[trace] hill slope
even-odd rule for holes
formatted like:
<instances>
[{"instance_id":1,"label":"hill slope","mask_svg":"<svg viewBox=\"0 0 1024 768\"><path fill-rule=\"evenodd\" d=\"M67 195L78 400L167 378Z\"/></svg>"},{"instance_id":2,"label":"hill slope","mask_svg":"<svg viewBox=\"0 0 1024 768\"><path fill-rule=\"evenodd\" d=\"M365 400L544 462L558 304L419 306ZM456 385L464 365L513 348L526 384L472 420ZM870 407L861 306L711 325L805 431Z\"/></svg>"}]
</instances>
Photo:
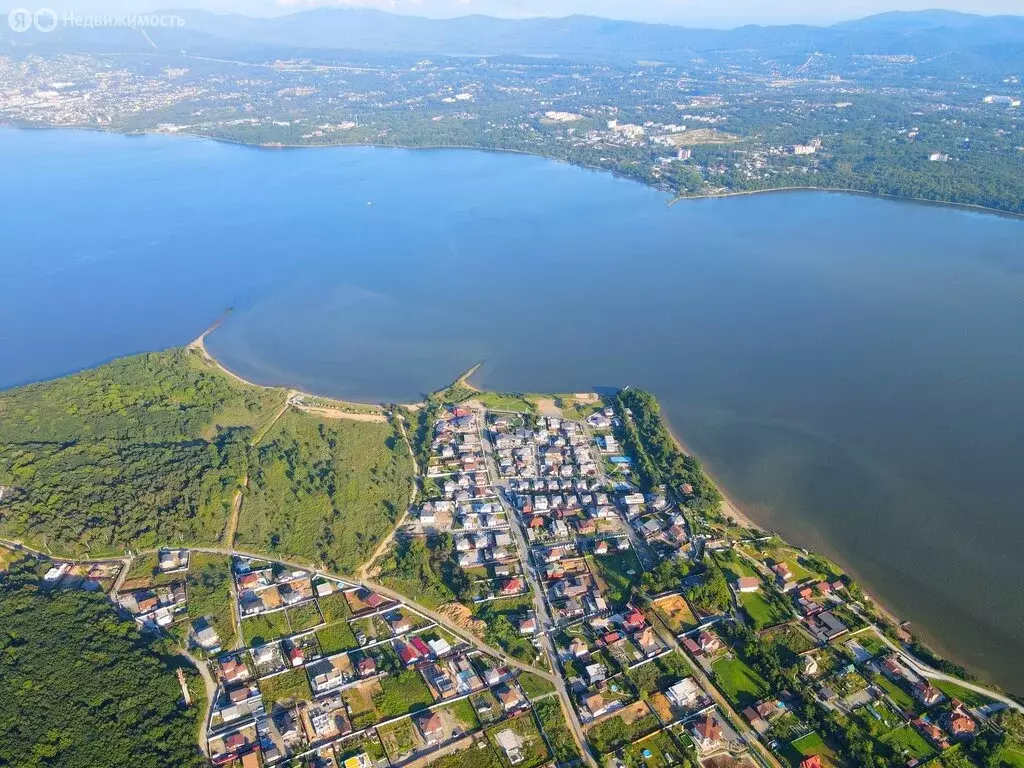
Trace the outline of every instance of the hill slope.
<instances>
[{"instance_id":1,"label":"hill slope","mask_svg":"<svg viewBox=\"0 0 1024 768\"><path fill-rule=\"evenodd\" d=\"M283 391L248 386L235 381L205 361L198 352L178 349L126 358L71 376L0 393L0 484L13 489L0 504L0 535L25 541L30 546L50 548L54 553L106 555L168 543L213 544L225 525L234 493L246 472L251 434L284 398Z\"/></svg>"}]
</instances>

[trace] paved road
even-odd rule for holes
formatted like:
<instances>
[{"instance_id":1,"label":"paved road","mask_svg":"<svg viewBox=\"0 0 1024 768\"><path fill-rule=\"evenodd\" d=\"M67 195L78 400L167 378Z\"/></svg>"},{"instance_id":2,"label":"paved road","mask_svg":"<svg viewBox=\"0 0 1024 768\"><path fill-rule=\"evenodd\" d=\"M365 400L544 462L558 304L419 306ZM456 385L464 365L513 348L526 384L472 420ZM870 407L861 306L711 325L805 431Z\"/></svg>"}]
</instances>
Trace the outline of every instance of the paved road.
<instances>
[{"instance_id":1,"label":"paved road","mask_svg":"<svg viewBox=\"0 0 1024 768\"><path fill-rule=\"evenodd\" d=\"M850 605L854 612L869 623L871 628L884 644L900 655L915 672L921 676L929 679L950 682L959 686L995 700L1020 713L1024 714L1024 706L1010 697L977 684L966 681L935 669L921 662L906 650L882 633L868 617L864 616L856 606Z\"/></svg>"},{"instance_id":2,"label":"paved road","mask_svg":"<svg viewBox=\"0 0 1024 768\"><path fill-rule=\"evenodd\" d=\"M510 666L533 673L553 683L557 682L556 677L543 670L515 659L500 649L494 648L440 614L385 586L371 581L359 581L351 577L332 574L307 562L288 560L240 550L216 547L186 547L192 552L252 558L300 569L310 570L320 574L364 587L406 604L435 621L449 631L485 652L501 659ZM90 558L85 559L65 558L56 558L33 549L15 541L0 539L0 543L18 549L49 559L64 559L76 562L108 562L123 561L124 557ZM154 549L141 552L136 554L148 554L159 550Z\"/></svg>"},{"instance_id":3,"label":"paved road","mask_svg":"<svg viewBox=\"0 0 1024 768\"><path fill-rule=\"evenodd\" d=\"M212 710L216 696L217 684L213 678L206 663L196 659L187 649L182 648L177 652L187 659L198 672L203 680L206 700L206 707L204 711L204 717L200 718L197 737L197 741L206 758L210 757L206 735L206 720ZM120 589L124 582L134 559L130 557L120 558L123 565L108 595L112 602L117 606Z\"/></svg>"},{"instance_id":4,"label":"paved road","mask_svg":"<svg viewBox=\"0 0 1024 768\"><path fill-rule=\"evenodd\" d=\"M718 707L727 714L732 725L757 761L763 766L770 766L770 768L783 768L782 764L764 746L753 731L733 708L731 704L713 684L700 665L691 659L691 666L694 676L703 689L709 693ZM660 620L653 611L649 611L649 620L661 639L685 658L690 659L689 655L684 650L673 633ZM649 596L640 593L642 598L650 605Z\"/></svg>"},{"instance_id":5,"label":"paved road","mask_svg":"<svg viewBox=\"0 0 1024 768\"><path fill-rule=\"evenodd\" d=\"M198 734L198 742L205 756L210 757L206 735L207 718L209 717L213 707L217 690L217 683L213 678L206 663L197 659L186 650L182 649L178 652L188 659L197 670L203 679L206 695L206 706L204 717L200 719Z\"/></svg>"},{"instance_id":6,"label":"paved road","mask_svg":"<svg viewBox=\"0 0 1024 768\"><path fill-rule=\"evenodd\" d=\"M570 726L578 748L589 766L596 768L600 763L592 752L562 675L558 673L558 659L547 629L553 625L544 596L544 589L533 562L519 516L499 489L498 498L504 510L521 556L521 563L531 588L540 637L551 668L555 672L553 679L565 717ZM482 415L479 419L481 426L479 431L489 482L496 488L502 484L490 444L483 433Z\"/></svg>"},{"instance_id":7,"label":"paved road","mask_svg":"<svg viewBox=\"0 0 1024 768\"><path fill-rule=\"evenodd\" d=\"M517 545L524 554L524 569L533 593L536 616L539 621L540 637L552 669L556 671L554 677L555 686L573 732L577 745L589 766L595 767L600 764L591 751L577 713L567 690L563 676L557 673L559 667L556 653L547 628L553 625L544 596L543 586L538 577L517 516L514 511L506 506L506 513L511 523L511 528L517 540ZM505 506L505 501L502 497L501 502Z\"/></svg>"}]
</instances>

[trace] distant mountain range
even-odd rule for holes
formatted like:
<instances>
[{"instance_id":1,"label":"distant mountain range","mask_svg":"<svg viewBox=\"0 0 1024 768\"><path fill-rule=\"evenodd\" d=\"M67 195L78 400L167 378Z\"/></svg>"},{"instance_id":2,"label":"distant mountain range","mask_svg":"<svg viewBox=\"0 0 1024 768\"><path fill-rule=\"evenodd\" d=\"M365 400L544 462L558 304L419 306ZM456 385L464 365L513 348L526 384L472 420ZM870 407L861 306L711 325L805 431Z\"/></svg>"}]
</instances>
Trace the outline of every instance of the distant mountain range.
<instances>
[{"instance_id":1,"label":"distant mountain range","mask_svg":"<svg viewBox=\"0 0 1024 768\"><path fill-rule=\"evenodd\" d=\"M911 55L924 58L955 56L979 57L1020 66L1024 59L1024 16L989 17L944 11L893 12L826 27L799 25L777 26L747 26L729 30L689 28L579 16L514 20L472 15L451 19L430 19L363 9L321 8L273 18L220 15L198 10L169 10L185 19L184 28L148 30L151 38L161 48L197 49L207 54L219 49L336 51L349 50L397 54L550 57L588 62L631 63L642 59L678 64L698 56L733 51L773 58L820 52L836 55ZM131 47L152 49L152 42L120 30L61 29L46 36L30 34L17 37L2 25L7 40L51 46L64 42L120 42Z\"/></svg>"}]
</instances>

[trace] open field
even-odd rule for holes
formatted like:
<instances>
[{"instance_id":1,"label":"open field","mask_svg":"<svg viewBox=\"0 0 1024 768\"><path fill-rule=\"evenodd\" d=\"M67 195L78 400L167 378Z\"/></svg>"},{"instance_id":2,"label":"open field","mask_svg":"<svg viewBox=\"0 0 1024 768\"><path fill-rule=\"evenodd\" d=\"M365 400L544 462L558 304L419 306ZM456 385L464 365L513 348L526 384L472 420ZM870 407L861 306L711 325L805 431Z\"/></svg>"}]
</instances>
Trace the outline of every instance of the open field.
<instances>
[{"instance_id":1,"label":"open field","mask_svg":"<svg viewBox=\"0 0 1024 768\"><path fill-rule=\"evenodd\" d=\"M915 710L917 705L913 698L905 691L883 675L879 675L876 681L880 687L888 693L900 709L910 711Z\"/></svg>"},{"instance_id":2,"label":"open field","mask_svg":"<svg viewBox=\"0 0 1024 768\"><path fill-rule=\"evenodd\" d=\"M663 730L642 739L628 746L622 753L622 759L628 768L666 768L670 766L679 764L685 754L667 732Z\"/></svg>"},{"instance_id":3,"label":"open field","mask_svg":"<svg viewBox=\"0 0 1024 768\"><path fill-rule=\"evenodd\" d=\"M613 607L621 607L627 602L631 595L633 586L639 579L643 571L635 553L631 550L587 557L587 561L595 575L604 586L604 595Z\"/></svg>"},{"instance_id":4,"label":"open field","mask_svg":"<svg viewBox=\"0 0 1024 768\"><path fill-rule=\"evenodd\" d=\"M420 674L412 670L406 670L397 674L383 678L379 682L380 693L373 697L373 705L383 719L394 717L426 708L434 702L427 685Z\"/></svg>"},{"instance_id":5,"label":"open field","mask_svg":"<svg viewBox=\"0 0 1024 768\"><path fill-rule=\"evenodd\" d=\"M740 604L754 626L759 629L776 625L792 618L790 613L782 611L780 607L770 602L759 591L742 593L737 597Z\"/></svg>"},{"instance_id":6,"label":"open field","mask_svg":"<svg viewBox=\"0 0 1024 768\"><path fill-rule=\"evenodd\" d=\"M520 413L537 413L537 405L528 395L515 393L507 393L485 392L481 391L474 394L471 402L478 402L489 410L500 411L510 411Z\"/></svg>"},{"instance_id":7,"label":"open field","mask_svg":"<svg viewBox=\"0 0 1024 768\"><path fill-rule=\"evenodd\" d=\"M713 662L712 667L715 677L715 681L718 686L734 705L741 709L755 703L766 695L768 691L767 683L750 667L738 658L724 658Z\"/></svg>"},{"instance_id":8,"label":"open field","mask_svg":"<svg viewBox=\"0 0 1024 768\"><path fill-rule=\"evenodd\" d=\"M842 765L838 760L833 750L828 747L817 732L812 732L790 743L782 752L782 756L793 768L797 768L804 759L813 755L821 757L825 768Z\"/></svg>"},{"instance_id":9,"label":"open field","mask_svg":"<svg viewBox=\"0 0 1024 768\"><path fill-rule=\"evenodd\" d=\"M305 669L290 669L282 673L269 678L262 679L259 683L259 687L265 701L269 703L286 703L311 699L312 695Z\"/></svg>"},{"instance_id":10,"label":"open field","mask_svg":"<svg viewBox=\"0 0 1024 768\"><path fill-rule=\"evenodd\" d=\"M670 630L676 634L690 630L698 626L698 622L686 600L680 595L674 595L654 601L654 606Z\"/></svg>"},{"instance_id":11,"label":"open field","mask_svg":"<svg viewBox=\"0 0 1024 768\"><path fill-rule=\"evenodd\" d=\"M770 629L762 633L761 637L764 642L778 646L782 650L794 656L807 652L816 647L816 643L812 637L804 631L796 624L788 624Z\"/></svg>"},{"instance_id":12,"label":"open field","mask_svg":"<svg viewBox=\"0 0 1024 768\"><path fill-rule=\"evenodd\" d=\"M497 736L506 730L511 730L518 736L522 744L522 750L523 761L515 764L521 768L535 768L549 759L549 753L531 712L527 712L512 719L501 722L487 729L486 733L488 740L492 742L503 764L511 768L511 764L497 743Z\"/></svg>"},{"instance_id":13,"label":"open field","mask_svg":"<svg viewBox=\"0 0 1024 768\"><path fill-rule=\"evenodd\" d=\"M279 610L272 612L242 619L242 629L243 637L247 645L261 645L291 634L285 610Z\"/></svg>"},{"instance_id":14,"label":"open field","mask_svg":"<svg viewBox=\"0 0 1024 768\"><path fill-rule=\"evenodd\" d=\"M348 623L343 621L339 621L317 630L316 634L323 653L329 655L339 652L353 650L358 647L358 643Z\"/></svg>"},{"instance_id":15,"label":"open field","mask_svg":"<svg viewBox=\"0 0 1024 768\"><path fill-rule=\"evenodd\" d=\"M713 129L695 129L680 133L670 134L668 140L672 146L679 147L709 145L719 145L733 143L740 141L741 137Z\"/></svg>"},{"instance_id":16,"label":"open field","mask_svg":"<svg viewBox=\"0 0 1024 768\"><path fill-rule=\"evenodd\" d=\"M980 707L990 704L993 700L983 695L963 687L955 683L947 681L935 680L934 685L949 697L958 699L969 707Z\"/></svg>"},{"instance_id":17,"label":"open field","mask_svg":"<svg viewBox=\"0 0 1024 768\"><path fill-rule=\"evenodd\" d=\"M579 750L567 723L558 698L554 697L549 697L535 703L534 710L545 735L552 748L555 760L563 764L570 763L580 759Z\"/></svg>"},{"instance_id":18,"label":"open field","mask_svg":"<svg viewBox=\"0 0 1024 768\"><path fill-rule=\"evenodd\" d=\"M645 702L640 701L602 720L587 731L587 739L600 754L609 754L641 738L659 727L659 722L656 716Z\"/></svg>"},{"instance_id":19,"label":"open field","mask_svg":"<svg viewBox=\"0 0 1024 768\"><path fill-rule=\"evenodd\" d=\"M192 552L190 556L190 565L186 581L186 586L188 601L188 611L190 619L206 617L221 639L221 644L226 647L235 636L231 589L231 562L228 556Z\"/></svg>"},{"instance_id":20,"label":"open field","mask_svg":"<svg viewBox=\"0 0 1024 768\"><path fill-rule=\"evenodd\" d=\"M908 761L914 759L923 761L935 754L935 750L918 731L910 726L903 726L882 737L882 741L894 749L897 755L903 755Z\"/></svg>"},{"instance_id":21,"label":"open field","mask_svg":"<svg viewBox=\"0 0 1024 768\"><path fill-rule=\"evenodd\" d=\"M234 495L246 473L247 445L254 431L283 399L283 391L249 386L235 381L193 351L180 348L119 359L96 368L55 380L16 388L0 393L0 484L23 489L8 502L0 522L0 534L58 554L102 556L153 548L169 542L197 545L215 545L228 520Z\"/></svg>"},{"instance_id":22,"label":"open field","mask_svg":"<svg viewBox=\"0 0 1024 768\"><path fill-rule=\"evenodd\" d=\"M323 563L335 572L352 573L371 556L378 542L389 533L408 503L413 474L412 463L405 446L390 424L347 420L324 421L292 409L281 417L258 447L249 475L250 487L242 507L237 530L237 547L289 554L312 563Z\"/></svg>"},{"instance_id":23,"label":"open field","mask_svg":"<svg viewBox=\"0 0 1024 768\"><path fill-rule=\"evenodd\" d=\"M352 725L354 729L363 728L373 724L382 719L378 713L374 704L374 700L382 695L381 688L377 680L372 680L344 690L342 696L351 714Z\"/></svg>"}]
</instances>

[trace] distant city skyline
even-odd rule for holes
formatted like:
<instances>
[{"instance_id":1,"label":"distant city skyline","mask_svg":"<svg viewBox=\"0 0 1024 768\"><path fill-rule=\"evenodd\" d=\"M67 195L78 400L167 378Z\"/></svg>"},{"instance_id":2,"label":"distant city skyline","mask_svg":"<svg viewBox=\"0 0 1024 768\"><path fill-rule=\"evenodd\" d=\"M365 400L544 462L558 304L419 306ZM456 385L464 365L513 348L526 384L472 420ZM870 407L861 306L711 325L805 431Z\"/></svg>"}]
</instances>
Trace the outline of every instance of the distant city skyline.
<instances>
[{"instance_id":1,"label":"distant city skyline","mask_svg":"<svg viewBox=\"0 0 1024 768\"><path fill-rule=\"evenodd\" d=\"M828 24L889 11L916 11L940 9L983 14L1024 14L1023 0L839 0L825 4L817 0L166 0L78 0L63 4L50 1L38 3L62 12L91 13L135 13L172 8L196 8L221 13L236 13L255 16L279 15L316 7L373 8L395 13L436 17L451 17L474 13L513 18L542 16L553 17L582 14L611 18L695 26L727 27L748 24Z\"/></svg>"}]
</instances>

